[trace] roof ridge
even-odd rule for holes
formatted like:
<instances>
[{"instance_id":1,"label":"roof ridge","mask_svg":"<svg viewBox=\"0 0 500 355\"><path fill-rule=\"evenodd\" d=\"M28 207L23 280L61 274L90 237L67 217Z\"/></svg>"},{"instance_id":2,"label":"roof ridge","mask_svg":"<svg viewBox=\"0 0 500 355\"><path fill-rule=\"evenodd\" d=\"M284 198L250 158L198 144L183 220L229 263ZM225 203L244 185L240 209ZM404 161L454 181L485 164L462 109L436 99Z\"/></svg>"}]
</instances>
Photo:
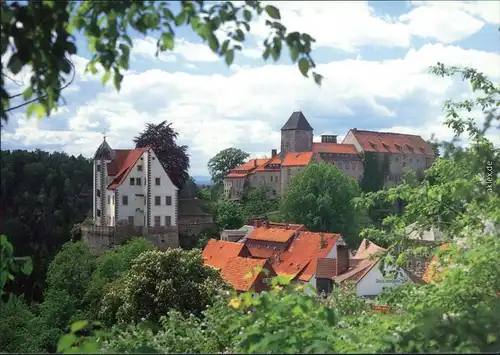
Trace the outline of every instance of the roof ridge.
<instances>
[{"instance_id":1,"label":"roof ridge","mask_svg":"<svg viewBox=\"0 0 500 355\"><path fill-rule=\"evenodd\" d=\"M400 135L409 136L422 137L421 135L415 134L411 134L395 132L377 131L369 130L351 129L351 131L358 132L367 132L381 134L389 134Z\"/></svg>"}]
</instances>

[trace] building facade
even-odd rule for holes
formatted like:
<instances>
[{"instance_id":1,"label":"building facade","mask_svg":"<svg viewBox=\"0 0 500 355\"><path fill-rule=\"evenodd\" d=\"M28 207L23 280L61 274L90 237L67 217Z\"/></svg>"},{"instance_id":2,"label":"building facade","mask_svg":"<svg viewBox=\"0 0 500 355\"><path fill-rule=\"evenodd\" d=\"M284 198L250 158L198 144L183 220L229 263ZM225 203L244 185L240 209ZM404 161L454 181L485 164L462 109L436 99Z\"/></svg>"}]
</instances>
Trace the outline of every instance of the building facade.
<instances>
[{"instance_id":1,"label":"building facade","mask_svg":"<svg viewBox=\"0 0 500 355\"><path fill-rule=\"evenodd\" d=\"M353 129L349 130L342 143L337 143L337 135L321 135L321 142L313 142L313 129L301 111L292 114L281 130L281 149L279 153L274 148L271 152L271 157L267 159L252 159L243 165L232 169L226 176L224 180L224 192L227 198L239 199L243 196L245 189L268 186L272 196L278 197L284 194L288 185L293 177L299 173L304 167L313 162L333 164L346 175L359 181L363 178L365 170L363 155L373 152L381 163L384 158L389 161L388 170L384 179L384 187L392 187L401 182L406 168L422 175L425 169L429 168L434 161L434 153L432 149L420 136L395 133L378 132Z\"/></svg>"},{"instance_id":2,"label":"building facade","mask_svg":"<svg viewBox=\"0 0 500 355\"><path fill-rule=\"evenodd\" d=\"M93 161L94 168L93 199L93 219L95 225L111 227L121 225L127 225L153 227L169 227L177 225L178 215L178 188L174 185L154 152L151 148L141 148L129 150L113 150L105 139L96 151Z\"/></svg>"}]
</instances>

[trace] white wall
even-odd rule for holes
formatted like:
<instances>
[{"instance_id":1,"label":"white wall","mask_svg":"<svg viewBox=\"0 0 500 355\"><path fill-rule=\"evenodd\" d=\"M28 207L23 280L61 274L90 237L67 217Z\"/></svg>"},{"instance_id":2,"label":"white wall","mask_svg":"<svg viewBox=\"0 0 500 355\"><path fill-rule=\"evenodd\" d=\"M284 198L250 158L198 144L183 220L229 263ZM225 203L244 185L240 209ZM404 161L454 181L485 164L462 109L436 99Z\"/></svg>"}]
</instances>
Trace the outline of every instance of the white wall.
<instances>
[{"instance_id":1,"label":"white wall","mask_svg":"<svg viewBox=\"0 0 500 355\"><path fill-rule=\"evenodd\" d=\"M160 216L160 220L161 226L165 226L165 216L170 216L172 226L177 224L177 192L178 188L174 185L160 163L154 152L150 149L149 154L151 154L151 207L151 222L150 226L154 226L154 216ZM160 196L161 205L156 207L155 203L155 196ZM166 196L171 196L172 203L170 206L166 205ZM160 186L155 186L155 180L158 176L160 179ZM147 154L144 159L147 161Z\"/></svg>"},{"instance_id":2,"label":"white wall","mask_svg":"<svg viewBox=\"0 0 500 355\"><path fill-rule=\"evenodd\" d=\"M389 278L385 279L379 267L380 263L379 261L356 285L356 294L359 296L375 296L381 293L384 288L401 286L403 284L407 282L411 282L408 277L404 270L400 269L398 275L396 279Z\"/></svg>"}]
</instances>

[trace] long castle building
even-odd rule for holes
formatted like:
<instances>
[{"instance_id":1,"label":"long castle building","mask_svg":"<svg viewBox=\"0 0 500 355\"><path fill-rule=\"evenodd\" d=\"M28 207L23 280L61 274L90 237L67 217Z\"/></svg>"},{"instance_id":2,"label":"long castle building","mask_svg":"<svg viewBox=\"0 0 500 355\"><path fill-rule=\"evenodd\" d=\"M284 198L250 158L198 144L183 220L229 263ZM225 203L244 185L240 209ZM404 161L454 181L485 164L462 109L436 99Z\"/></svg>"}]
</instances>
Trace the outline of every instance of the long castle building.
<instances>
[{"instance_id":1,"label":"long castle building","mask_svg":"<svg viewBox=\"0 0 500 355\"><path fill-rule=\"evenodd\" d=\"M421 136L395 133L369 131L367 130L350 129L342 142L338 144L336 135L321 135L321 142L313 142L313 129L302 112L298 111L292 114L281 130L281 149L279 153L274 148L269 159L252 159L242 165L231 170L224 179L224 192L227 198L238 199L242 197L247 187L254 188L267 185L274 196L280 196L284 194L291 179L307 165L314 162L333 164L346 175L360 181L363 177L365 168L362 153L371 152L376 154L378 164L382 164L385 159L388 163L388 170L384 179L384 187L391 187L399 184L402 180L405 168L413 171L420 175L431 166L435 158L434 152Z\"/></svg>"}]
</instances>

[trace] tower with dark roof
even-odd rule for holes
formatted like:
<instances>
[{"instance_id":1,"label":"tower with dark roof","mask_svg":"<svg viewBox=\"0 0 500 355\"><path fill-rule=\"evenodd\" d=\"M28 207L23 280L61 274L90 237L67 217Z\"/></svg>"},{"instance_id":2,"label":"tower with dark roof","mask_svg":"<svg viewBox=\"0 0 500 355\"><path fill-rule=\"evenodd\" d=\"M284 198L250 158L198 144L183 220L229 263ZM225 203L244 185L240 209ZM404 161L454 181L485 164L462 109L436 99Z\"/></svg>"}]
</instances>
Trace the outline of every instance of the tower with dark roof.
<instances>
[{"instance_id":1,"label":"tower with dark roof","mask_svg":"<svg viewBox=\"0 0 500 355\"><path fill-rule=\"evenodd\" d=\"M313 135L313 129L302 112L300 111L294 111L281 130L281 158L282 162L288 152L308 152L312 151Z\"/></svg>"},{"instance_id":2,"label":"tower with dark roof","mask_svg":"<svg viewBox=\"0 0 500 355\"><path fill-rule=\"evenodd\" d=\"M115 158L115 152L109 145L106 140L106 135L103 136L103 141L96 151L93 160L94 170L93 193L94 204L93 217L95 224L103 226L107 224L105 219L107 205L106 202L106 187L108 183L107 165Z\"/></svg>"}]
</instances>

